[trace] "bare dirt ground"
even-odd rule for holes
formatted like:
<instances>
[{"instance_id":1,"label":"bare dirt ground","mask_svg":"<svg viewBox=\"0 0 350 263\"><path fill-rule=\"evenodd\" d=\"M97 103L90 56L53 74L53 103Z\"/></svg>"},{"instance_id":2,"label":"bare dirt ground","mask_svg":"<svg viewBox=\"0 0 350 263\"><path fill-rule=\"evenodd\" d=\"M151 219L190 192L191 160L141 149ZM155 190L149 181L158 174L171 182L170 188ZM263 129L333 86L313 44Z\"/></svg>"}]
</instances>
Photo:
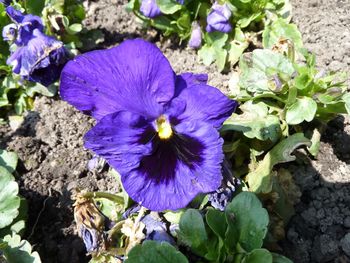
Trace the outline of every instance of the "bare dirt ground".
<instances>
[{"instance_id":1,"label":"bare dirt ground","mask_svg":"<svg viewBox=\"0 0 350 263\"><path fill-rule=\"evenodd\" d=\"M48 263L65 262L87 262L84 245L77 235L75 229L69 191L77 186L91 190L114 190L113 180L106 173L98 174L88 171L87 164L92 155L83 148L82 137L94 122L58 98L36 98L34 111L27 113L25 121L21 128L14 132L7 126L0 127L0 146L17 152L21 161L18 168L21 193L29 201L29 216L26 236L39 252L43 261ZM283 252L297 263L312 262L350 262L350 118L340 117L330 123L322 140L321 151L317 160L300 160L289 166L302 192L301 202L296 207L296 213L286 230L286 240L280 244ZM319 67L328 70L343 70L349 72L350 62L350 1L330 0L293 0L294 19L302 32L306 47L316 53ZM124 11L125 0L101 0L85 2L89 12L86 26L103 30L105 37L104 47L112 46L128 38L142 37L156 43L165 53L177 73L189 71L209 73L209 83L223 90L227 88L230 75L217 73L215 67L206 67L199 63L195 52L168 40L164 40L153 30L144 30L135 20L133 16Z\"/></svg>"}]
</instances>

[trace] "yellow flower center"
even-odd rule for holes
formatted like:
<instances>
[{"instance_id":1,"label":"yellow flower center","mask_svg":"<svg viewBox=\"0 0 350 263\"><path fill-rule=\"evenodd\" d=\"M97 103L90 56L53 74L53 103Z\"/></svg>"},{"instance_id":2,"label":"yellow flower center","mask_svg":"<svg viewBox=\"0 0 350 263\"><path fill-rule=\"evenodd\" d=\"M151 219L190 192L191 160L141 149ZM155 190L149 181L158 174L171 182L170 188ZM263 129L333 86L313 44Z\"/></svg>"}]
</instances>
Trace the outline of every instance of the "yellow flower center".
<instances>
[{"instance_id":1,"label":"yellow flower center","mask_svg":"<svg viewBox=\"0 0 350 263\"><path fill-rule=\"evenodd\" d=\"M172 136L173 132L170 124L166 117L163 115L161 115L156 121L156 125L159 138L164 140L168 139Z\"/></svg>"}]
</instances>

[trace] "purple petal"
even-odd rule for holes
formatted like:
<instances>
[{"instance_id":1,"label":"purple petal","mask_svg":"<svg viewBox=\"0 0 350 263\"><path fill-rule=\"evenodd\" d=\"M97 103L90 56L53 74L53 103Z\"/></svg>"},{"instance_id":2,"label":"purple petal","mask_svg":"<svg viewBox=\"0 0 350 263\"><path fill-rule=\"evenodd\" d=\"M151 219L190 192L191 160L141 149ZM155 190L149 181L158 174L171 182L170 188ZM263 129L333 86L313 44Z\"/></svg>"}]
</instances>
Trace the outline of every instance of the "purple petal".
<instances>
[{"instance_id":1,"label":"purple petal","mask_svg":"<svg viewBox=\"0 0 350 263\"><path fill-rule=\"evenodd\" d=\"M218 131L206 123L193 121L191 122L183 122L175 127L175 135L166 141L159 140L157 136L152 140L153 146L153 153L142 158L139 167L127 174L121 173L121 178L125 189L132 199L151 210L160 211L168 209L175 210L185 207L197 194L209 192L213 191L219 187L221 182L221 163L223 159L222 145L223 141L219 136Z\"/></svg>"},{"instance_id":2,"label":"purple petal","mask_svg":"<svg viewBox=\"0 0 350 263\"><path fill-rule=\"evenodd\" d=\"M106 50L95 51L87 53L77 57L66 65L61 75L61 88L60 86L61 97L80 110L92 115L98 120L107 115L121 110L125 110L151 118L155 118L159 116L163 109L163 105L173 97L175 77L174 73L168 61L156 46L141 39L127 40L117 47Z\"/></svg>"},{"instance_id":3,"label":"purple petal","mask_svg":"<svg viewBox=\"0 0 350 263\"><path fill-rule=\"evenodd\" d=\"M212 10L207 17L207 25L206 30L207 32L218 31L225 33L229 33L232 29L232 26L229 20L232 14L232 13L227 4L221 5L217 3L216 3L212 6Z\"/></svg>"},{"instance_id":4,"label":"purple petal","mask_svg":"<svg viewBox=\"0 0 350 263\"><path fill-rule=\"evenodd\" d=\"M21 12L15 9L11 6L6 7L6 11L8 15L11 19L13 21L17 24L18 31L18 35L16 40L16 44L22 46L22 45L26 45L28 41L32 38L32 35L34 30L38 30L43 33L44 27L41 18L37 16L31 15L32 14L25 15Z\"/></svg>"},{"instance_id":5,"label":"purple petal","mask_svg":"<svg viewBox=\"0 0 350 263\"><path fill-rule=\"evenodd\" d=\"M181 91L177 98L173 99L171 103L169 112L177 111L170 108L176 107L180 103L177 101L182 101L186 102L186 106L184 111L180 115L176 116L179 122L184 121L199 120L204 121L211 124L216 128L220 128L222 124L234 111L237 106L237 102L233 100L228 99L221 91L215 88L208 85L200 84L191 85Z\"/></svg>"},{"instance_id":6,"label":"purple petal","mask_svg":"<svg viewBox=\"0 0 350 263\"><path fill-rule=\"evenodd\" d=\"M63 43L45 35L36 29L33 33L32 37L26 45L18 47L15 52L11 54L7 61L7 64L13 66L13 72L20 75L24 79L36 82L39 82L46 86L51 84L58 79L64 64L67 60L68 55L63 45Z\"/></svg>"},{"instance_id":7,"label":"purple petal","mask_svg":"<svg viewBox=\"0 0 350 263\"><path fill-rule=\"evenodd\" d=\"M152 18L156 17L162 14L161 11L158 6L156 2L156 0L142 0L140 10L143 15L147 17Z\"/></svg>"},{"instance_id":8,"label":"purple petal","mask_svg":"<svg viewBox=\"0 0 350 263\"><path fill-rule=\"evenodd\" d=\"M136 114L124 111L120 112L111 114L106 116L97 123L85 136L85 147L93 151L98 155L106 159L106 161L120 173L126 174L139 166L139 163L143 156L151 153L151 144L149 142L156 132L153 127L149 125L148 121L143 117Z\"/></svg>"},{"instance_id":9,"label":"purple petal","mask_svg":"<svg viewBox=\"0 0 350 263\"><path fill-rule=\"evenodd\" d=\"M176 78L175 89L175 93L174 97L178 96L183 89L190 87L194 85L201 84L207 84L208 79L208 75L206 74L200 74L188 73L184 73L182 74L177 76Z\"/></svg>"}]
</instances>

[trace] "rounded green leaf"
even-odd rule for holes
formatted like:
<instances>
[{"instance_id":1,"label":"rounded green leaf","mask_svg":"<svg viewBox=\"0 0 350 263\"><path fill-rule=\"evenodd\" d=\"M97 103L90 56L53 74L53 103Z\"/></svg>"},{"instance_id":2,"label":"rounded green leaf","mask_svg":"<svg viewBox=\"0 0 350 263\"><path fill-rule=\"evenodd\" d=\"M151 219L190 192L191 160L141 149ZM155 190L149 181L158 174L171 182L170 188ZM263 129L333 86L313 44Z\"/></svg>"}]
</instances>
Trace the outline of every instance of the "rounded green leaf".
<instances>
[{"instance_id":1,"label":"rounded green leaf","mask_svg":"<svg viewBox=\"0 0 350 263\"><path fill-rule=\"evenodd\" d=\"M13 176L3 167L0 167L0 229L5 227L11 224L12 222L17 216L19 212L18 210L20 205L20 199L18 196L18 185L15 181Z\"/></svg>"},{"instance_id":2,"label":"rounded green leaf","mask_svg":"<svg viewBox=\"0 0 350 263\"><path fill-rule=\"evenodd\" d=\"M188 209L182 216L180 220L179 227L180 229L178 233L178 236L181 242L194 249L199 247L206 242L208 238L203 219L202 215L197 210L193 209Z\"/></svg>"},{"instance_id":3,"label":"rounded green leaf","mask_svg":"<svg viewBox=\"0 0 350 263\"><path fill-rule=\"evenodd\" d=\"M3 150L0 149L0 166L1 166L8 170L9 173L13 173L15 170L17 165L18 159L18 157L16 153Z\"/></svg>"},{"instance_id":4,"label":"rounded green leaf","mask_svg":"<svg viewBox=\"0 0 350 263\"><path fill-rule=\"evenodd\" d=\"M176 250L177 249L166 242L146 241L141 245L137 245L129 252L128 257L125 263L184 263L188 263L187 259L181 252Z\"/></svg>"},{"instance_id":5,"label":"rounded green leaf","mask_svg":"<svg viewBox=\"0 0 350 263\"><path fill-rule=\"evenodd\" d=\"M232 213L234 215L233 219L235 223L228 226L231 228L235 228L235 231L230 231L238 233L238 241L242 248L248 252L254 251L254 249L262 248L263 240L267 232L267 228L269 221L269 217L267 211L263 208L261 203L254 193L248 192L242 192L236 196L233 200L226 208L226 213L228 214Z\"/></svg>"},{"instance_id":6,"label":"rounded green leaf","mask_svg":"<svg viewBox=\"0 0 350 263\"><path fill-rule=\"evenodd\" d=\"M182 8L182 5L181 5L177 2L174 0L156 0L156 2L160 9L163 14L172 14L176 12Z\"/></svg>"},{"instance_id":7,"label":"rounded green leaf","mask_svg":"<svg viewBox=\"0 0 350 263\"><path fill-rule=\"evenodd\" d=\"M250 253L243 259L242 263L273 263L273 257L271 253L268 250L264 249L255 249Z\"/></svg>"},{"instance_id":8,"label":"rounded green leaf","mask_svg":"<svg viewBox=\"0 0 350 263\"><path fill-rule=\"evenodd\" d=\"M5 249L3 251L4 256L7 261L7 262L14 263L41 263L41 261L38 253L36 252L32 252L32 248L29 242L25 240L21 240L20 236L16 234L11 235L13 236L9 235L5 236L3 240L6 244L7 245Z\"/></svg>"},{"instance_id":9,"label":"rounded green leaf","mask_svg":"<svg viewBox=\"0 0 350 263\"><path fill-rule=\"evenodd\" d=\"M308 97L303 97L305 98L299 98L287 109L286 116L286 122L290 125L296 125L301 123L304 121L310 122L314 119L317 109L317 103L312 99Z\"/></svg>"}]
</instances>

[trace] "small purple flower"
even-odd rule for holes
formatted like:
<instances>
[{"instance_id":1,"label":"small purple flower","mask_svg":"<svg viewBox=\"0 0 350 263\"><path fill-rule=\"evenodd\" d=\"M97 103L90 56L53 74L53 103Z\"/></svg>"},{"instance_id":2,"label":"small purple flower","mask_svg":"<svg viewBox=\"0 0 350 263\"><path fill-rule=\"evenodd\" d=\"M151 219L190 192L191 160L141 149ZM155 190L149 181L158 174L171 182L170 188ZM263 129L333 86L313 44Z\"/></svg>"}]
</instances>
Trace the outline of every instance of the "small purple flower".
<instances>
[{"instance_id":1,"label":"small purple flower","mask_svg":"<svg viewBox=\"0 0 350 263\"><path fill-rule=\"evenodd\" d=\"M231 10L230 9L227 4L225 4L221 5L215 2L212 7L211 11L207 17L207 25L206 30L207 32L218 31L225 33L228 33L232 30L232 26L229 21L232 14Z\"/></svg>"},{"instance_id":2,"label":"small purple flower","mask_svg":"<svg viewBox=\"0 0 350 263\"><path fill-rule=\"evenodd\" d=\"M162 13L159 7L156 2L156 0L142 0L141 3L140 10L143 15L149 18L154 18L162 14ZM176 0L178 4L183 5L185 1L183 0Z\"/></svg>"},{"instance_id":3,"label":"small purple flower","mask_svg":"<svg viewBox=\"0 0 350 263\"><path fill-rule=\"evenodd\" d=\"M156 2L156 0L142 0L140 10L143 15L147 17L152 18L156 17L162 14L161 11L158 6Z\"/></svg>"},{"instance_id":4,"label":"small purple flower","mask_svg":"<svg viewBox=\"0 0 350 263\"><path fill-rule=\"evenodd\" d=\"M237 105L235 101L230 100L218 90L206 84L207 75L197 75L189 73L176 75L167 60L158 48L152 44L140 39L125 41L117 47L106 50L94 51L78 56L67 64L62 72L60 92L62 99L67 101L80 110L95 117L98 122L85 136L85 147L102 157L120 173L124 188L132 199L151 210L160 211L168 209L175 210L186 206L197 194L214 191L221 185L221 165L224 156L222 148L223 140L220 136L218 130L226 118L231 115Z\"/></svg>"},{"instance_id":5,"label":"small purple flower","mask_svg":"<svg viewBox=\"0 0 350 263\"><path fill-rule=\"evenodd\" d=\"M191 36L189 42L189 46L192 48L199 48L201 46L202 38L202 34L200 24L199 26L198 22L194 22L192 25L192 29Z\"/></svg>"},{"instance_id":6,"label":"small purple flower","mask_svg":"<svg viewBox=\"0 0 350 263\"><path fill-rule=\"evenodd\" d=\"M4 28L2 33L4 40L11 41L15 41L16 49L7 60L7 64L13 66L13 72L20 75L24 79L40 83L46 86L50 85L57 80L64 65L68 58L68 54L64 47L62 42L58 41L52 37L47 36L43 32L44 28L41 20L39 17L31 15L25 15L11 6L10 6L5 9L9 16L16 24L11 24Z\"/></svg>"}]
</instances>

